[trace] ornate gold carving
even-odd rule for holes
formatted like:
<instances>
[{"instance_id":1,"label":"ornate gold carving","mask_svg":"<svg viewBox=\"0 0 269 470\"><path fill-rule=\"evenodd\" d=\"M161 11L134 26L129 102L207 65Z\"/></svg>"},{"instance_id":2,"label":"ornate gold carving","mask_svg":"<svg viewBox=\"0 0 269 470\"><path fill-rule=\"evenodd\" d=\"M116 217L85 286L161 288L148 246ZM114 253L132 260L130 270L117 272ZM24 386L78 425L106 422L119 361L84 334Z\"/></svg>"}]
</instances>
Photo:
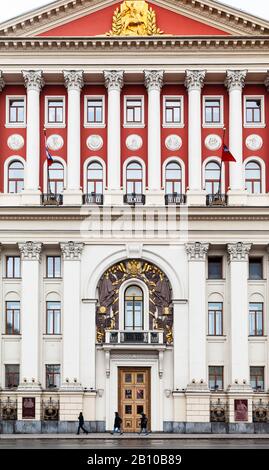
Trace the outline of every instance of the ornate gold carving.
<instances>
[{"instance_id":1,"label":"ornate gold carving","mask_svg":"<svg viewBox=\"0 0 269 470\"><path fill-rule=\"evenodd\" d=\"M156 14L152 8L144 1L124 1L120 6L120 7L115 10L112 21L112 29L107 34L107 36L151 36L164 34L158 27L157 29L156 18Z\"/></svg>"},{"instance_id":2,"label":"ornate gold carving","mask_svg":"<svg viewBox=\"0 0 269 470\"><path fill-rule=\"evenodd\" d=\"M100 314L105 314L107 312L107 308L103 306L101 306L99 310Z\"/></svg>"},{"instance_id":3,"label":"ornate gold carving","mask_svg":"<svg viewBox=\"0 0 269 470\"><path fill-rule=\"evenodd\" d=\"M141 269L142 267L140 262L133 260L135 261L128 262L127 265L128 272L133 276L137 276L141 271Z\"/></svg>"}]
</instances>

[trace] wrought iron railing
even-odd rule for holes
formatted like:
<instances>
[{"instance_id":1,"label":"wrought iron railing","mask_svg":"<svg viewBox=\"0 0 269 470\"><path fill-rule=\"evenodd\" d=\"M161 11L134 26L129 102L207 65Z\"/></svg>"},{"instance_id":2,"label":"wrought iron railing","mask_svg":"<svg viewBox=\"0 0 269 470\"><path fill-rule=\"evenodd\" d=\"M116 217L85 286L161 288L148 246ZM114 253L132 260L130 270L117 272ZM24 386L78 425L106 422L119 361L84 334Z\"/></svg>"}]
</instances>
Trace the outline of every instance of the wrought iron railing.
<instances>
[{"instance_id":1,"label":"wrought iron railing","mask_svg":"<svg viewBox=\"0 0 269 470\"><path fill-rule=\"evenodd\" d=\"M216 400L211 400L210 403L210 421L213 422L227 422L228 420L228 406L227 402L223 401L219 398Z\"/></svg>"},{"instance_id":2,"label":"wrought iron railing","mask_svg":"<svg viewBox=\"0 0 269 470\"><path fill-rule=\"evenodd\" d=\"M253 422L262 423L268 423L269 421L269 402L266 402L261 399L257 402L253 401L252 409L253 417Z\"/></svg>"},{"instance_id":3,"label":"wrought iron railing","mask_svg":"<svg viewBox=\"0 0 269 470\"><path fill-rule=\"evenodd\" d=\"M59 400L53 400L50 396L50 400L43 400L42 403L42 419L46 421L58 421L59 419L59 411L60 407Z\"/></svg>"},{"instance_id":4,"label":"wrought iron railing","mask_svg":"<svg viewBox=\"0 0 269 470\"><path fill-rule=\"evenodd\" d=\"M106 330L106 343L109 344L164 344L164 335L162 330L156 331L120 331Z\"/></svg>"},{"instance_id":5,"label":"wrought iron railing","mask_svg":"<svg viewBox=\"0 0 269 470\"><path fill-rule=\"evenodd\" d=\"M63 204L63 196L62 194L58 194L50 193L48 194L42 194L41 199L41 201L42 205L47 206L59 206Z\"/></svg>"},{"instance_id":6,"label":"wrought iron railing","mask_svg":"<svg viewBox=\"0 0 269 470\"><path fill-rule=\"evenodd\" d=\"M186 196L185 194L177 193L173 193L169 194L165 194L165 205L181 205L186 203Z\"/></svg>"},{"instance_id":7,"label":"wrought iron railing","mask_svg":"<svg viewBox=\"0 0 269 470\"><path fill-rule=\"evenodd\" d=\"M130 193L124 195L124 202L125 204L136 205L144 205L145 203L145 196L144 194Z\"/></svg>"},{"instance_id":8,"label":"wrought iron railing","mask_svg":"<svg viewBox=\"0 0 269 470\"><path fill-rule=\"evenodd\" d=\"M91 193L89 194L84 194L83 197L83 204L87 205L88 204L103 205L103 201L104 199L103 194Z\"/></svg>"},{"instance_id":9,"label":"wrought iron railing","mask_svg":"<svg viewBox=\"0 0 269 470\"><path fill-rule=\"evenodd\" d=\"M206 199L206 205L209 206L220 206L222 207L227 206L228 198L226 194L223 194L217 193L215 194L207 194Z\"/></svg>"},{"instance_id":10,"label":"wrought iron railing","mask_svg":"<svg viewBox=\"0 0 269 470\"><path fill-rule=\"evenodd\" d=\"M17 400L15 399L10 399L10 397L6 398L8 399L4 399L0 400L0 420L17 420Z\"/></svg>"}]
</instances>

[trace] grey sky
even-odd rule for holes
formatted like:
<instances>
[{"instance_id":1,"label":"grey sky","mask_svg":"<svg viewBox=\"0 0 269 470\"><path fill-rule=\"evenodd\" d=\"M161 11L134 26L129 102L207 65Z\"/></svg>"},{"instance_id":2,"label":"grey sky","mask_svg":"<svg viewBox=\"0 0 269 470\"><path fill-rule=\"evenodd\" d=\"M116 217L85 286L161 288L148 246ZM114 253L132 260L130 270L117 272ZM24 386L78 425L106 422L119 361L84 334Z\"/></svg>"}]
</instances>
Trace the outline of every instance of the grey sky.
<instances>
[{"instance_id":1,"label":"grey sky","mask_svg":"<svg viewBox=\"0 0 269 470\"><path fill-rule=\"evenodd\" d=\"M48 1L36 0L8 0L8 5L4 8L0 9L0 22L2 22L19 15L28 11L50 3L52 3ZM222 3L233 6L237 8L242 9L260 17L269 20L269 0L223 0Z\"/></svg>"}]
</instances>

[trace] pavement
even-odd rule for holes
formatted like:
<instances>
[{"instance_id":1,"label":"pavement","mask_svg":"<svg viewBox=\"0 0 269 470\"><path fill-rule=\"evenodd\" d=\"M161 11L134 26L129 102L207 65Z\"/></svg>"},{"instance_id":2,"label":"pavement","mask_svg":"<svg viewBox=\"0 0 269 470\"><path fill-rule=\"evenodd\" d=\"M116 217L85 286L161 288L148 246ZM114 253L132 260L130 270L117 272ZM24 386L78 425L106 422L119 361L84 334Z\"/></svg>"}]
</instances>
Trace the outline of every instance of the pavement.
<instances>
[{"instance_id":1,"label":"pavement","mask_svg":"<svg viewBox=\"0 0 269 470\"><path fill-rule=\"evenodd\" d=\"M269 434L184 434L154 433L150 433L147 435L140 435L133 433L126 433L121 435L106 433L90 433L86 435L82 434L78 435L74 434L0 434L0 440L14 440L18 439L23 440L32 440L36 439L41 440L76 440L80 439L87 440L149 440L170 440L224 440L269 440Z\"/></svg>"}]
</instances>

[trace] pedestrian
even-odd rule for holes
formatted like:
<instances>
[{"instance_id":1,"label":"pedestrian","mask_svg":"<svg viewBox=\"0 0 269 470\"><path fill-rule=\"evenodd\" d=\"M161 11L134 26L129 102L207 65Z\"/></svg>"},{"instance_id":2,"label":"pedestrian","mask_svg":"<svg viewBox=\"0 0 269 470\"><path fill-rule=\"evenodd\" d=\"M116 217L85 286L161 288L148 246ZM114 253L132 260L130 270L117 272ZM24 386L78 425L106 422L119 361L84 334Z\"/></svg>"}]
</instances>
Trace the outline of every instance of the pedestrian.
<instances>
[{"instance_id":1,"label":"pedestrian","mask_svg":"<svg viewBox=\"0 0 269 470\"><path fill-rule=\"evenodd\" d=\"M145 413L141 413L141 418L140 423L141 429L139 434L141 434L145 433L145 435L148 435L147 425L148 423L148 419Z\"/></svg>"},{"instance_id":2,"label":"pedestrian","mask_svg":"<svg viewBox=\"0 0 269 470\"><path fill-rule=\"evenodd\" d=\"M114 434L114 432L121 433L119 434L123 434L123 433L121 429L122 420L121 417L120 417L118 412L115 412L115 416L114 423L113 432L112 430L111 434Z\"/></svg>"},{"instance_id":3,"label":"pedestrian","mask_svg":"<svg viewBox=\"0 0 269 470\"><path fill-rule=\"evenodd\" d=\"M78 436L80 433L80 429L82 429L85 434L88 434L88 431L85 429L84 424L84 418L82 413L81 411L78 417L79 423L77 432Z\"/></svg>"}]
</instances>

